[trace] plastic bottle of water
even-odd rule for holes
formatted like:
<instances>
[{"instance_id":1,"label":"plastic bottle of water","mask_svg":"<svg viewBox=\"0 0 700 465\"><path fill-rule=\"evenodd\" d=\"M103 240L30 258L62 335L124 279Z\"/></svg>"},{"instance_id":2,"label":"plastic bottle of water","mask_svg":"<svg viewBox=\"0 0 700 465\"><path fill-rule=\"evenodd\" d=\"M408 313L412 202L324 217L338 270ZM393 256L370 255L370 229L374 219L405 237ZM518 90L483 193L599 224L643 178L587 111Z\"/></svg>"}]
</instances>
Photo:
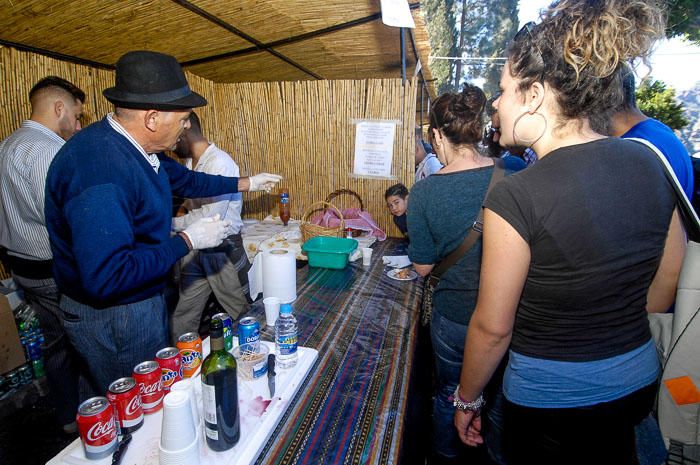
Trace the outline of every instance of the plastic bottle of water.
<instances>
[{"instance_id":1,"label":"plastic bottle of water","mask_svg":"<svg viewBox=\"0 0 700 465\"><path fill-rule=\"evenodd\" d=\"M275 324L276 360L276 366L280 368L291 368L295 366L298 360L297 345L297 321L292 312L292 308L291 304L282 304L280 307L280 314Z\"/></svg>"}]
</instances>

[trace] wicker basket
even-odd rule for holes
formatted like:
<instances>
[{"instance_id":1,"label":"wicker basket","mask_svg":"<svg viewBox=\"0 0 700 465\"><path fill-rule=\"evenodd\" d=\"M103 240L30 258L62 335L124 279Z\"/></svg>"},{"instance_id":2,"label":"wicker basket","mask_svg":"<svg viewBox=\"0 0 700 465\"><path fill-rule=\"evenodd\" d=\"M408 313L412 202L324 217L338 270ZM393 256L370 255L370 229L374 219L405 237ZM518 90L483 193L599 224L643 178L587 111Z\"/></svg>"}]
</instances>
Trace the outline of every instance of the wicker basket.
<instances>
[{"instance_id":1,"label":"wicker basket","mask_svg":"<svg viewBox=\"0 0 700 465\"><path fill-rule=\"evenodd\" d=\"M302 221L300 227L303 241L305 242L313 237L321 236L332 237L342 237L343 231L345 228L345 222L342 213L339 209L329 202L320 201L312 204L305 212L302 217ZM326 227L319 225L310 223L309 221L313 213L319 211L324 211L330 207L337 211L340 222L339 226L335 227Z\"/></svg>"},{"instance_id":2,"label":"wicker basket","mask_svg":"<svg viewBox=\"0 0 700 465\"><path fill-rule=\"evenodd\" d=\"M336 198L340 196L345 194L350 195L355 197L359 203L360 209L362 211L364 211L364 207L362 199L355 191L348 189L340 189L330 193L326 198L324 202L330 203Z\"/></svg>"},{"instance_id":3,"label":"wicker basket","mask_svg":"<svg viewBox=\"0 0 700 465\"><path fill-rule=\"evenodd\" d=\"M343 195L347 195L352 196L358 201L360 210L364 212L364 205L362 199L359 194L350 189L344 188L343 189L339 189L330 193L325 200L327 203L331 203L335 199ZM351 232L352 237L359 237L363 231L355 229L352 229Z\"/></svg>"}]
</instances>

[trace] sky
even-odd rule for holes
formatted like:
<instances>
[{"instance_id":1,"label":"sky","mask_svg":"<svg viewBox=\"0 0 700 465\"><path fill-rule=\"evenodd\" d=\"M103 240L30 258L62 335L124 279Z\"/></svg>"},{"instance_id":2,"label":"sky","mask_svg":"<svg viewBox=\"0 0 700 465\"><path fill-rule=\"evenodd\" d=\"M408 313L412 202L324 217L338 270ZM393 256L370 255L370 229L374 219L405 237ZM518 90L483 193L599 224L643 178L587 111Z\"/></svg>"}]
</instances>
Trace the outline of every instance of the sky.
<instances>
[{"instance_id":1,"label":"sky","mask_svg":"<svg viewBox=\"0 0 700 465\"><path fill-rule=\"evenodd\" d=\"M700 81L700 46L693 45L680 39L675 39L659 41L651 58L651 76L656 80L660 80L676 89L677 93L692 88L696 82ZM529 21L538 21L538 14L539 10L546 7L551 2L544 0L520 0L519 20L521 26ZM641 65L638 69L639 78L645 77L647 70Z\"/></svg>"}]
</instances>

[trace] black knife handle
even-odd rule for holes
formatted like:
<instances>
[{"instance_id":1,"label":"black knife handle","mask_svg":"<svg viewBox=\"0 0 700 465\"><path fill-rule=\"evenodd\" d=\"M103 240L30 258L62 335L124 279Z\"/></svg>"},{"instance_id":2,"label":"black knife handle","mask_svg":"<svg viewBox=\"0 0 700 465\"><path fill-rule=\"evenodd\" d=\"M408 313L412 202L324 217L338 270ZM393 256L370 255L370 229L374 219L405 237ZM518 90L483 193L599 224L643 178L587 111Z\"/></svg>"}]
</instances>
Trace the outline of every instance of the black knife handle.
<instances>
[{"instance_id":1,"label":"black knife handle","mask_svg":"<svg viewBox=\"0 0 700 465\"><path fill-rule=\"evenodd\" d=\"M112 457L112 465L120 465L122 457L126 450L128 445L132 438L132 434L128 433L124 435Z\"/></svg>"},{"instance_id":2,"label":"black knife handle","mask_svg":"<svg viewBox=\"0 0 700 465\"><path fill-rule=\"evenodd\" d=\"M275 355L273 354L269 354L268 357L268 376L273 376L276 374L275 371Z\"/></svg>"}]
</instances>

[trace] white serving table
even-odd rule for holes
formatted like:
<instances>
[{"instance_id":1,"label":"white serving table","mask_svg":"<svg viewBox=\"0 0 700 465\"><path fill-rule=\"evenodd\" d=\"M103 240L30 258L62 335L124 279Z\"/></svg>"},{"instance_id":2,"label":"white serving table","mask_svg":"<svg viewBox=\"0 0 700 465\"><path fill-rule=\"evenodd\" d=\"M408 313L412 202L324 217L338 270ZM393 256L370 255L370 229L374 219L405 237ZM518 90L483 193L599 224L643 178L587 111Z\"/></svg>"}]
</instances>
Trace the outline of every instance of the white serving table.
<instances>
[{"instance_id":1,"label":"white serving table","mask_svg":"<svg viewBox=\"0 0 700 465\"><path fill-rule=\"evenodd\" d=\"M200 453L201 465L249 465L255 461L304 381L318 356L318 352L314 348L298 347L299 357L297 365L290 369L276 368L276 390L274 398L270 400L266 375L252 381L238 380L239 410L241 422L241 433L239 442L230 450L223 452L214 452L207 447L201 430L200 433ZM143 426L132 434L132 439L122 459L122 465L159 465L159 443L162 418L162 410L153 414L146 415ZM111 456L98 460L88 460L85 456L80 437L47 463L47 465L111 465ZM196 374L195 392L198 408L202 413L201 382ZM209 354L209 338L203 342L203 352ZM270 347L270 353L274 353L274 343L261 341Z\"/></svg>"}]
</instances>

